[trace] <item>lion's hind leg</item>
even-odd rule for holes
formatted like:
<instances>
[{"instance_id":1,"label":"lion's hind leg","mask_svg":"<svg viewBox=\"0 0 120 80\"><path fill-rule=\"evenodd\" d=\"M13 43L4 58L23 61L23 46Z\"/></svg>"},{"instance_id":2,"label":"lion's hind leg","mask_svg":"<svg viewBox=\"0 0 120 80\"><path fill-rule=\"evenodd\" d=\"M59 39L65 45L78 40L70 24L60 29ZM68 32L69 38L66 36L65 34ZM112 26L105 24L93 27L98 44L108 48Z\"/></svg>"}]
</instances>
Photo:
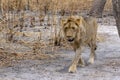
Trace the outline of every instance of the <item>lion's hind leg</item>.
<instances>
[{"instance_id":1,"label":"lion's hind leg","mask_svg":"<svg viewBox=\"0 0 120 80\"><path fill-rule=\"evenodd\" d=\"M82 60L82 56L80 56L80 58L78 62L78 66L81 67L85 67L85 63L83 59Z\"/></svg>"},{"instance_id":2,"label":"lion's hind leg","mask_svg":"<svg viewBox=\"0 0 120 80\"><path fill-rule=\"evenodd\" d=\"M95 50L97 49L96 42L91 41L89 44L89 46L91 50L90 57L89 56L89 61L87 61L91 64L95 63L94 62L95 57L96 58Z\"/></svg>"}]
</instances>

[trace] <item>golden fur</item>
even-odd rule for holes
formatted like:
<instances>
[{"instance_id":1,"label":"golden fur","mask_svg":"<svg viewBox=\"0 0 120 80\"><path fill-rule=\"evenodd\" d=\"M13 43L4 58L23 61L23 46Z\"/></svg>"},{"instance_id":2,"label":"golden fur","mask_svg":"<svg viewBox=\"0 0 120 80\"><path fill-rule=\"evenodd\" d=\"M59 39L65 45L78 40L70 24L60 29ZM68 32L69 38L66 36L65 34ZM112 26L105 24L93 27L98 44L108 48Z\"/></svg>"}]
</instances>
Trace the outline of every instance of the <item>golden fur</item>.
<instances>
[{"instance_id":1,"label":"golden fur","mask_svg":"<svg viewBox=\"0 0 120 80\"><path fill-rule=\"evenodd\" d=\"M97 23L95 18L91 17L83 17L75 18L71 17L73 18L69 18L65 20L62 20L62 29L60 31L59 36L60 36L62 32L63 35L65 40L67 40L67 41L73 48L75 52L75 56L73 60L71 65L70 66L68 71L71 72L76 72L77 69L77 65L84 66L85 66L84 60L83 60L81 56L82 48L83 46L88 45L90 47L91 51L89 61L89 63L92 63L90 64L94 63L95 54L96 44L97 27ZM56 40L56 44L58 44L61 39L61 38L57 39Z\"/></svg>"}]
</instances>

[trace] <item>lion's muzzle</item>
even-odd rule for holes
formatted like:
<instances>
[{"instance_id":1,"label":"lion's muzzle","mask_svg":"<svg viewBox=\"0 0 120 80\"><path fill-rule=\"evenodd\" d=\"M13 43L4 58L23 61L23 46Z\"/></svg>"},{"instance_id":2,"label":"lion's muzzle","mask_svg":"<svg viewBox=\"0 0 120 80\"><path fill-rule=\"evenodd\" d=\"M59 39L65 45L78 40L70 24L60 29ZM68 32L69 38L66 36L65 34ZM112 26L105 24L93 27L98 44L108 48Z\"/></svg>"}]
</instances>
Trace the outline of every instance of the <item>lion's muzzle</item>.
<instances>
[{"instance_id":1,"label":"lion's muzzle","mask_svg":"<svg viewBox=\"0 0 120 80\"><path fill-rule=\"evenodd\" d=\"M67 41L71 42L75 41L73 40L75 39L69 36L67 36Z\"/></svg>"}]
</instances>

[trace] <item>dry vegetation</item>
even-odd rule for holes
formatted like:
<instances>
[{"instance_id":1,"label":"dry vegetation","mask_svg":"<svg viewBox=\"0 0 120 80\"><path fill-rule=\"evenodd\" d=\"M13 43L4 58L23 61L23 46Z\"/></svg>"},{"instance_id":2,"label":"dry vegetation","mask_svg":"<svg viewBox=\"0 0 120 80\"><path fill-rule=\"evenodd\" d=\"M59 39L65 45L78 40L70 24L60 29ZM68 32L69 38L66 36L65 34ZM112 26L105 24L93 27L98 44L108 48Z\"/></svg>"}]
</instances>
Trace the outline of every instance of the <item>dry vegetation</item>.
<instances>
[{"instance_id":1,"label":"dry vegetation","mask_svg":"<svg viewBox=\"0 0 120 80\"><path fill-rule=\"evenodd\" d=\"M57 26L59 27L60 25L56 23L59 22L60 19L56 18L58 17L57 13L60 13L61 16L63 16L66 14L72 14L75 12L79 13L83 11L89 11L89 10L92 5L93 0L0 0L0 10L2 14L0 14L0 36L3 36L1 37L0 38L0 43L7 43L8 44L4 47L1 47L0 45L0 64L6 64L11 63L8 61L11 61L15 59L43 59L50 56L43 54L44 53L42 49L46 50L46 46L50 47L50 48L52 52L55 48L53 44L51 43L55 42L51 40L56 37L57 31ZM28 53L24 52L19 55L20 54L15 51L13 52L9 52L9 49L4 49L7 47L9 48L13 46L7 46L12 43L13 44L15 44L26 45L30 47L32 53ZM46 42L43 40L42 39L46 36L44 36L46 32L42 32L43 30L35 32L23 32L25 27L35 28L36 27L36 23L39 23L39 27L43 26L45 30L46 29L49 28L50 31L51 29L49 36L50 34L50 40ZM34 40L31 44L31 42L21 41L23 40L18 40L14 39L17 35L17 37L19 36L23 38L26 37L31 37L36 36L38 40ZM111 10L111 0L108 0L108 2L105 9L107 11ZM26 13L26 11L30 11L30 14ZM42 23L47 22L47 25L46 25ZM52 19L50 19L50 15L52 16ZM47 15L47 21L45 21L46 17ZM27 26L25 21L30 21L28 22L27 22ZM32 15L32 13L35 13L35 15ZM49 15L50 12L51 14ZM40 19L35 19L38 18ZM47 45L50 44L49 46ZM36 14L37 12L37 16ZM54 29L54 33L53 31ZM3 45L5 44L1 44ZM13 54L10 54L11 53Z\"/></svg>"},{"instance_id":2,"label":"dry vegetation","mask_svg":"<svg viewBox=\"0 0 120 80\"><path fill-rule=\"evenodd\" d=\"M34 10L44 10L42 11L47 10L53 10L53 8L56 8L58 10L63 10L64 8L65 12L67 9L68 11L71 10L89 10L92 5L93 0L0 0L1 4L0 8L4 11L7 11L7 9L12 10L23 10L27 9ZM108 0L107 3L105 10L107 10L111 9L111 0Z\"/></svg>"},{"instance_id":3,"label":"dry vegetation","mask_svg":"<svg viewBox=\"0 0 120 80\"><path fill-rule=\"evenodd\" d=\"M20 60L40 60L47 59L45 60L50 59L53 58L51 59L56 58L48 54L44 54L32 53L28 52L30 53L12 53L5 51L1 49L0 50L0 67L7 66L11 66L15 64L12 62L16 62Z\"/></svg>"}]
</instances>

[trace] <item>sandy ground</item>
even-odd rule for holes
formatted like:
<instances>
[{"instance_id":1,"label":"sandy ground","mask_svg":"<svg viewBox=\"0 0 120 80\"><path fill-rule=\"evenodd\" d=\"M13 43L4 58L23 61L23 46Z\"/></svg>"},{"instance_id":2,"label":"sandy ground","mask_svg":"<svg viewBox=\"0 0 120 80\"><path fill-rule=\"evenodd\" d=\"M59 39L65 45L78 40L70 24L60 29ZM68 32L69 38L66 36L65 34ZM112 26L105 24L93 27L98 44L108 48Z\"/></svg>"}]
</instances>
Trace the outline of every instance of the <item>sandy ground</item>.
<instances>
[{"instance_id":1,"label":"sandy ground","mask_svg":"<svg viewBox=\"0 0 120 80\"><path fill-rule=\"evenodd\" d=\"M113 25L109 26L105 24L99 24L99 27L98 32L101 37L104 37L104 40L100 42L97 43L98 47L96 51L97 57L94 64L85 66L84 68L78 67L78 69L76 73L68 73L68 68L70 64L73 57L74 57L74 53L72 50L68 49L61 48L54 52L49 54L53 55L55 54L60 55L55 58L51 58L47 60L30 60L32 59L24 60L18 60L17 63L12 63L15 65L0 68L0 80L119 80L120 78L120 40L118 35L117 32L116 26ZM89 54L89 50L90 49L86 48L83 53L83 56L86 62L87 62ZM113 23L112 22L112 21L109 22ZM108 22L105 23L108 23L109 21Z\"/></svg>"}]
</instances>

